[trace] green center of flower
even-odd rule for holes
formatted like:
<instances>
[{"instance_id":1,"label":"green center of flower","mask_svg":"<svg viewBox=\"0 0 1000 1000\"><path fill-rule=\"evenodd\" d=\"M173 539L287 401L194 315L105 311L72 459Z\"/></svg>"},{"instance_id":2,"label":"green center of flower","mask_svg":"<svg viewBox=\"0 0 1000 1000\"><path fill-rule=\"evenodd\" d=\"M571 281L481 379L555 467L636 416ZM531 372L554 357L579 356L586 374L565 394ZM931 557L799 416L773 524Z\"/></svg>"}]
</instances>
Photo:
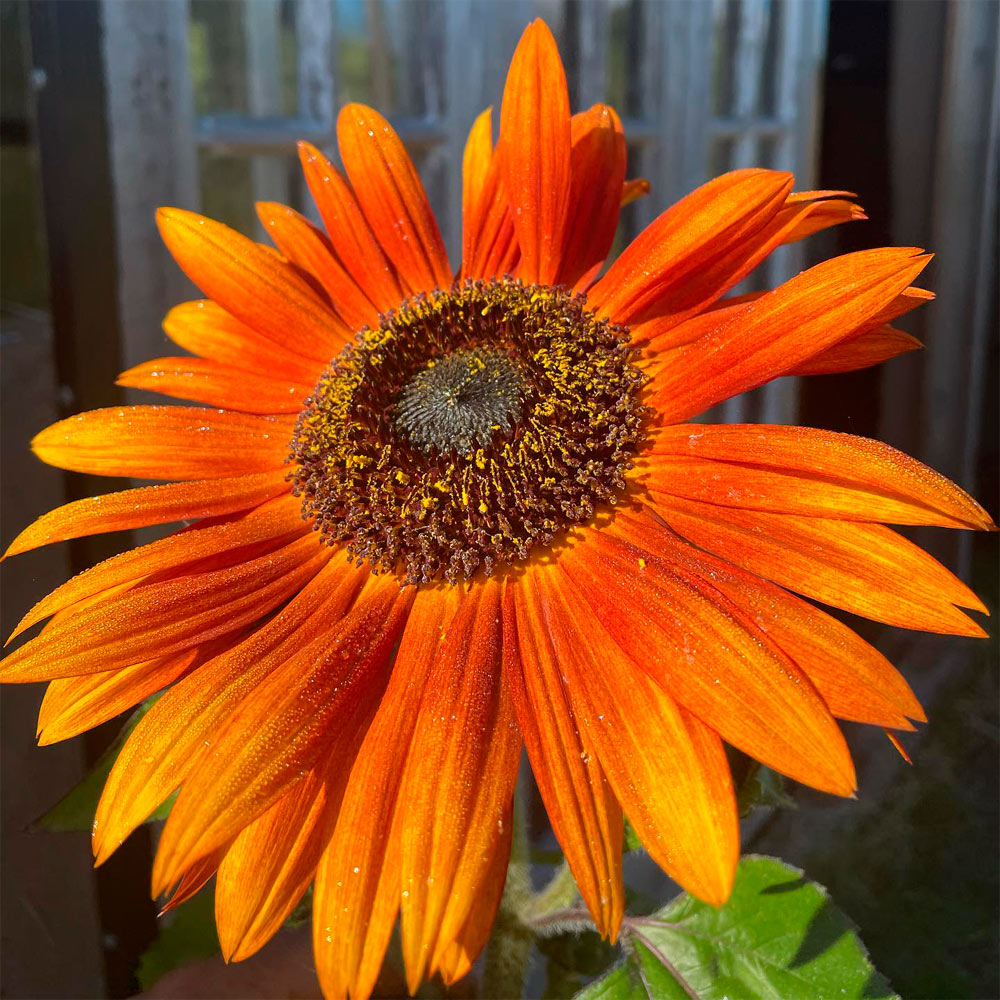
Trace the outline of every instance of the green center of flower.
<instances>
[{"instance_id":1,"label":"green center of flower","mask_svg":"<svg viewBox=\"0 0 1000 1000\"><path fill-rule=\"evenodd\" d=\"M478 446L487 446L496 432L508 432L517 424L527 392L527 386L516 362L499 351L486 347L458 349L440 359L433 358L409 380L399 397L396 420L397 429L425 453L455 451L468 454Z\"/></svg>"},{"instance_id":2,"label":"green center of flower","mask_svg":"<svg viewBox=\"0 0 1000 1000\"><path fill-rule=\"evenodd\" d=\"M291 446L293 490L302 498L303 510L330 544L345 543L358 560L369 560L374 570L397 572L406 583L424 583L443 577L451 582L523 560L571 526L591 519L600 503L614 504L625 488L625 476L642 436L645 410L639 399L643 376L633 364L627 331L587 312L584 299L558 289L506 280L474 281L406 300L375 329L365 327L324 373L299 418Z\"/></svg>"}]
</instances>

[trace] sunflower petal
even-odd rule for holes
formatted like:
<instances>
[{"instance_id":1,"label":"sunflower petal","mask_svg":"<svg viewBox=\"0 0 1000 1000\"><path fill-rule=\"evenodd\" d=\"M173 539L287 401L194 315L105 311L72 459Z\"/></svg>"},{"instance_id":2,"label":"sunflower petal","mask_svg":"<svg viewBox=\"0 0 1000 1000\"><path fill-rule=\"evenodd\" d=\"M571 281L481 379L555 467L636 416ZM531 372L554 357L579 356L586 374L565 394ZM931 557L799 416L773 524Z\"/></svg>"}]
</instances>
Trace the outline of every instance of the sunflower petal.
<instances>
[{"instance_id":1,"label":"sunflower petal","mask_svg":"<svg viewBox=\"0 0 1000 1000\"><path fill-rule=\"evenodd\" d=\"M475 962L489 938L503 895L510 856L513 827L512 809L502 821L503 831L483 881L483 888L472 901L472 907L463 927L445 947L441 948L435 958L431 973L439 972L444 983L449 986L465 976Z\"/></svg>"},{"instance_id":2,"label":"sunflower petal","mask_svg":"<svg viewBox=\"0 0 1000 1000\"><path fill-rule=\"evenodd\" d=\"M848 222L866 220L867 216L861 207L847 198L838 196L847 192L807 191L794 193L787 199L784 211L795 220L794 226L784 234L781 241L783 245L794 243L823 230ZM798 212L797 208L804 203L809 205L809 212Z\"/></svg>"},{"instance_id":3,"label":"sunflower petal","mask_svg":"<svg viewBox=\"0 0 1000 1000\"><path fill-rule=\"evenodd\" d=\"M294 594L329 557L322 543L310 533L276 550L227 568L140 587L92 606L53 626L14 651L0 665L0 680L20 683L113 670L182 651L258 621Z\"/></svg>"},{"instance_id":4,"label":"sunflower petal","mask_svg":"<svg viewBox=\"0 0 1000 1000\"><path fill-rule=\"evenodd\" d=\"M673 555L728 597L739 609L742 616L792 659L814 684L835 717L882 726L910 729L907 717L926 722L922 708L906 681L884 656L845 625L807 602L749 572L689 546L672 546Z\"/></svg>"},{"instance_id":5,"label":"sunflower petal","mask_svg":"<svg viewBox=\"0 0 1000 1000\"><path fill-rule=\"evenodd\" d=\"M40 460L66 470L97 475L173 480L216 478L274 471L284 465L295 422L288 417L267 417L184 406L134 406L92 410L58 422L37 433L30 445Z\"/></svg>"},{"instance_id":6,"label":"sunflower petal","mask_svg":"<svg viewBox=\"0 0 1000 1000\"><path fill-rule=\"evenodd\" d=\"M200 649L196 648L121 669L74 677L56 679L50 682L39 711L38 726L38 744L45 746L73 737L117 716L173 682L186 673L200 656Z\"/></svg>"},{"instance_id":7,"label":"sunflower petal","mask_svg":"<svg viewBox=\"0 0 1000 1000\"><path fill-rule=\"evenodd\" d=\"M311 528L302 519L300 501L288 494L267 503L238 519L202 528L198 526L122 553L85 570L57 588L36 604L15 629L12 638L42 619L109 588L193 563L200 559L263 542L277 543L308 532Z\"/></svg>"},{"instance_id":8,"label":"sunflower petal","mask_svg":"<svg viewBox=\"0 0 1000 1000\"><path fill-rule=\"evenodd\" d=\"M322 836L329 834L329 803L319 768L314 768L275 803L236 836L219 865L215 896L216 924L223 956L226 961L243 960L258 951L280 927L305 892L323 848Z\"/></svg>"},{"instance_id":9,"label":"sunflower petal","mask_svg":"<svg viewBox=\"0 0 1000 1000\"><path fill-rule=\"evenodd\" d=\"M355 280L339 261L328 237L298 212L282 204L270 202L259 202L256 207L260 220L268 234L285 257L315 277L329 296L335 310L352 329L359 329L366 325L378 326L380 312L360 288Z\"/></svg>"},{"instance_id":10,"label":"sunflower petal","mask_svg":"<svg viewBox=\"0 0 1000 1000\"><path fill-rule=\"evenodd\" d=\"M9 546L4 559L48 544L85 536L179 521L237 513L254 507L288 491L287 474L283 469L272 472L252 474L245 476L144 487L87 498L72 502L43 515L22 531Z\"/></svg>"},{"instance_id":11,"label":"sunflower petal","mask_svg":"<svg viewBox=\"0 0 1000 1000\"><path fill-rule=\"evenodd\" d=\"M463 152L463 184L462 201L463 223L463 264L472 262L483 207L487 180L493 158L492 125L492 108L486 108L475 120L471 129Z\"/></svg>"},{"instance_id":12,"label":"sunflower petal","mask_svg":"<svg viewBox=\"0 0 1000 1000\"><path fill-rule=\"evenodd\" d=\"M273 671L216 733L206 757L187 777L161 836L153 871L154 893L170 885L186 867L230 839L262 813L328 752L335 752L341 733L348 732L378 704L388 673L390 653L405 620L413 592L402 590L391 576L371 577L351 611L325 634Z\"/></svg>"},{"instance_id":13,"label":"sunflower petal","mask_svg":"<svg viewBox=\"0 0 1000 1000\"><path fill-rule=\"evenodd\" d=\"M730 601L670 556L669 539L663 532L646 539L654 523L648 516L638 522L620 515L608 527L585 530L580 543L567 549L560 561L567 577L572 577L594 614L622 649L685 708L713 727L724 740L784 774L824 791L849 796L855 791L855 773L845 741L821 697L792 662L740 617Z\"/></svg>"},{"instance_id":14,"label":"sunflower petal","mask_svg":"<svg viewBox=\"0 0 1000 1000\"><path fill-rule=\"evenodd\" d=\"M855 338L836 344L789 370L788 375L810 375L843 373L872 367L903 354L922 349L923 345L918 339L903 331L887 324L866 332Z\"/></svg>"},{"instance_id":15,"label":"sunflower petal","mask_svg":"<svg viewBox=\"0 0 1000 1000\"><path fill-rule=\"evenodd\" d=\"M883 525L728 508L660 494L656 496L657 512L680 534L693 543L807 597L877 621L916 630L982 637L986 633L957 607L987 611L975 594L928 553Z\"/></svg>"},{"instance_id":16,"label":"sunflower petal","mask_svg":"<svg viewBox=\"0 0 1000 1000\"><path fill-rule=\"evenodd\" d=\"M571 184L562 258L557 282L571 286L586 287L599 270L611 248L617 228L626 163L625 137L621 122L614 110L608 105L599 104L571 119Z\"/></svg>"},{"instance_id":17,"label":"sunflower petal","mask_svg":"<svg viewBox=\"0 0 1000 1000\"><path fill-rule=\"evenodd\" d=\"M453 281L446 251L425 191L404 145L386 120L375 110L360 104L348 104L339 112L337 134L342 161L362 210L382 248L392 262L411 293L432 291L436 288L448 289Z\"/></svg>"},{"instance_id":18,"label":"sunflower petal","mask_svg":"<svg viewBox=\"0 0 1000 1000\"><path fill-rule=\"evenodd\" d=\"M298 147L304 175L325 227L332 246L340 262L381 314L397 307L404 295L396 270L387 260L362 212L354 193L344 178L323 154L309 143L299 142Z\"/></svg>"},{"instance_id":19,"label":"sunflower petal","mask_svg":"<svg viewBox=\"0 0 1000 1000\"><path fill-rule=\"evenodd\" d=\"M971 496L940 474L884 443L852 435L804 427L772 425L712 425L688 424L653 429L638 478L653 493L665 493L725 506L862 521L983 529L995 527L988 514Z\"/></svg>"},{"instance_id":20,"label":"sunflower petal","mask_svg":"<svg viewBox=\"0 0 1000 1000\"><path fill-rule=\"evenodd\" d=\"M311 882L318 862L332 833L350 769L376 705L373 701L368 710L348 719L339 716L337 738L324 759L263 814L239 833L220 866L216 887L216 917L222 951L227 960L244 960L256 952L279 930Z\"/></svg>"},{"instance_id":21,"label":"sunflower petal","mask_svg":"<svg viewBox=\"0 0 1000 1000\"><path fill-rule=\"evenodd\" d=\"M434 656L399 793L399 821L404 832L401 856L402 890L402 947L410 991L414 994L437 950L451 943L464 927L477 895L485 890L491 860L503 831L497 828L509 814L521 745L510 697L501 680L502 630L499 584L489 580L476 583L463 598Z\"/></svg>"},{"instance_id":22,"label":"sunflower petal","mask_svg":"<svg viewBox=\"0 0 1000 1000\"><path fill-rule=\"evenodd\" d=\"M350 330L326 305L309 284L286 262L277 255L226 226L194 213L174 208L160 208L157 213L157 221L164 242L188 277L207 295L233 316L275 342L321 362L326 362L339 351L350 337Z\"/></svg>"},{"instance_id":23,"label":"sunflower petal","mask_svg":"<svg viewBox=\"0 0 1000 1000\"><path fill-rule=\"evenodd\" d=\"M758 386L784 373L857 330L894 300L927 264L929 258L913 248L888 248L850 254L827 261L804 272L755 301L749 310L737 313L726 325L675 352L670 363L655 374L650 386L651 402L665 421L676 422L688 418L729 397Z\"/></svg>"},{"instance_id":24,"label":"sunflower petal","mask_svg":"<svg viewBox=\"0 0 1000 1000\"><path fill-rule=\"evenodd\" d=\"M650 182L644 178L632 178L624 181L621 194L621 207L628 205L649 194L651 189Z\"/></svg>"},{"instance_id":25,"label":"sunflower petal","mask_svg":"<svg viewBox=\"0 0 1000 1000\"><path fill-rule=\"evenodd\" d=\"M494 154L485 178L476 213L470 226L471 257L463 259L461 277L469 278L489 279L510 274L515 270L520 254L515 231L513 217L503 185L502 151L498 149Z\"/></svg>"},{"instance_id":26,"label":"sunflower petal","mask_svg":"<svg viewBox=\"0 0 1000 1000\"><path fill-rule=\"evenodd\" d=\"M243 371L270 378L277 378L312 386L324 370L325 364L297 353L262 336L210 300L196 300L179 304L169 311L163 322L163 328L168 337L181 347L200 357Z\"/></svg>"},{"instance_id":27,"label":"sunflower petal","mask_svg":"<svg viewBox=\"0 0 1000 1000\"><path fill-rule=\"evenodd\" d=\"M588 303L599 315L627 325L652 315L673 314L676 322L700 311L734 285L757 249L754 238L778 213L792 184L791 174L753 169L731 172L706 184L660 215L637 237L588 293ZM735 255L734 259L723 269L716 266L718 259L728 260Z\"/></svg>"},{"instance_id":28,"label":"sunflower petal","mask_svg":"<svg viewBox=\"0 0 1000 1000\"><path fill-rule=\"evenodd\" d=\"M624 655L604 629L594 623L592 614L567 573L557 566L536 570L524 590L533 585L561 670L566 676L574 708L631 823L654 860L682 886L704 901L720 906L729 896L739 855L739 833L734 791L724 750L719 736L679 705Z\"/></svg>"},{"instance_id":29,"label":"sunflower petal","mask_svg":"<svg viewBox=\"0 0 1000 1000\"><path fill-rule=\"evenodd\" d=\"M240 412L260 414L298 413L312 386L243 372L215 361L196 358L172 357L145 362L121 373L116 380L116 385L150 391Z\"/></svg>"},{"instance_id":30,"label":"sunflower petal","mask_svg":"<svg viewBox=\"0 0 1000 1000\"><path fill-rule=\"evenodd\" d=\"M190 899L200 891L216 873L226 850L221 848L194 863L182 876L168 899L162 906L158 914L160 917Z\"/></svg>"},{"instance_id":31,"label":"sunflower petal","mask_svg":"<svg viewBox=\"0 0 1000 1000\"><path fill-rule=\"evenodd\" d=\"M623 827L622 810L612 792L594 750L579 725L532 585L518 581L507 583L504 605L504 675L513 700L535 778L553 829L600 935L615 940L624 911L624 891L621 866Z\"/></svg>"},{"instance_id":32,"label":"sunflower petal","mask_svg":"<svg viewBox=\"0 0 1000 1000\"><path fill-rule=\"evenodd\" d=\"M513 214L513 221L521 254L519 276L527 283L553 284L558 275L568 209L571 178L571 132L568 93L565 74L554 38L543 21L536 20L525 29L514 54L506 80L501 109L500 153L504 172L504 184Z\"/></svg>"},{"instance_id":33,"label":"sunflower petal","mask_svg":"<svg viewBox=\"0 0 1000 1000\"><path fill-rule=\"evenodd\" d=\"M422 699L438 644L452 621L458 605L458 588L436 588L417 591L397 654L389 685L352 769L334 833L318 867L314 886L313 933L316 967L325 996L367 997L373 989L399 908L401 895L399 838L392 836L399 790Z\"/></svg>"},{"instance_id":34,"label":"sunflower petal","mask_svg":"<svg viewBox=\"0 0 1000 1000\"><path fill-rule=\"evenodd\" d=\"M97 864L101 864L137 826L183 782L220 723L234 712L269 674L322 635L326 634L349 609L367 577L367 570L354 568L343 553L338 553L291 600L273 619L227 652L214 658L166 692L142 719L121 750L105 786L95 817L93 844Z\"/></svg>"}]
</instances>

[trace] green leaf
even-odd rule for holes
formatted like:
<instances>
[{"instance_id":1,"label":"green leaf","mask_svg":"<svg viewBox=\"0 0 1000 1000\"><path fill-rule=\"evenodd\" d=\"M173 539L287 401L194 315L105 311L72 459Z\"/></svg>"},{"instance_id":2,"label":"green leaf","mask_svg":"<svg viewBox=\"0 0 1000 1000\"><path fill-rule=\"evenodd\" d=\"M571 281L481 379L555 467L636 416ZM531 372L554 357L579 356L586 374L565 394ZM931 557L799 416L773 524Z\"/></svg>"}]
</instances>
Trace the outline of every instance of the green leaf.
<instances>
[{"instance_id":1,"label":"green leaf","mask_svg":"<svg viewBox=\"0 0 1000 1000\"><path fill-rule=\"evenodd\" d=\"M99 759L87 775L58 802L32 824L33 828L56 832L91 831L98 801L114 763L124 743L141 719L160 695L156 693L143 702L131 715L115 741ZM149 820L164 818L173 802L172 797L151 816Z\"/></svg>"},{"instance_id":2,"label":"green leaf","mask_svg":"<svg viewBox=\"0 0 1000 1000\"><path fill-rule=\"evenodd\" d=\"M643 845L634 828L626 817L624 828L623 848L626 853L641 850L643 849Z\"/></svg>"},{"instance_id":3,"label":"green leaf","mask_svg":"<svg viewBox=\"0 0 1000 1000\"><path fill-rule=\"evenodd\" d=\"M825 889L805 879L801 872L774 859L750 856L741 861L730 901L717 909L684 894L650 917L626 917L624 932L628 956L621 965L577 995L579 1000L723 1000L825 1000L872 1000L895 997L886 980L874 970L852 923L832 905Z\"/></svg>"},{"instance_id":4,"label":"green leaf","mask_svg":"<svg viewBox=\"0 0 1000 1000\"><path fill-rule=\"evenodd\" d=\"M214 917L214 891L202 891L176 908L168 919L162 923L157 938L141 957L136 974L142 990L147 990L167 972L193 961L210 957L220 952Z\"/></svg>"},{"instance_id":5,"label":"green leaf","mask_svg":"<svg viewBox=\"0 0 1000 1000\"><path fill-rule=\"evenodd\" d=\"M758 808L795 808L795 802L788 797L784 789L784 780L780 774L765 766L757 764L740 784L738 794L738 806L740 818L744 818Z\"/></svg>"}]
</instances>

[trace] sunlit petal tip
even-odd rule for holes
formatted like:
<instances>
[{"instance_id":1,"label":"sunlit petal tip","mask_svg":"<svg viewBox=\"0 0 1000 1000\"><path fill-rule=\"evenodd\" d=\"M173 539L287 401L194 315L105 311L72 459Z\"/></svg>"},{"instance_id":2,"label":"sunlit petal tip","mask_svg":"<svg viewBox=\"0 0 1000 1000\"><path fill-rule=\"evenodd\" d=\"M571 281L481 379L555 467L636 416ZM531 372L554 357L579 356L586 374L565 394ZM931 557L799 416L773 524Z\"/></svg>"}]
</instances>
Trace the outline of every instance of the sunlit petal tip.
<instances>
[{"instance_id":1,"label":"sunlit petal tip","mask_svg":"<svg viewBox=\"0 0 1000 1000\"><path fill-rule=\"evenodd\" d=\"M651 190L651 184L649 180L644 178L635 178L626 180L623 185L620 205L624 207L649 194Z\"/></svg>"}]
</instances>

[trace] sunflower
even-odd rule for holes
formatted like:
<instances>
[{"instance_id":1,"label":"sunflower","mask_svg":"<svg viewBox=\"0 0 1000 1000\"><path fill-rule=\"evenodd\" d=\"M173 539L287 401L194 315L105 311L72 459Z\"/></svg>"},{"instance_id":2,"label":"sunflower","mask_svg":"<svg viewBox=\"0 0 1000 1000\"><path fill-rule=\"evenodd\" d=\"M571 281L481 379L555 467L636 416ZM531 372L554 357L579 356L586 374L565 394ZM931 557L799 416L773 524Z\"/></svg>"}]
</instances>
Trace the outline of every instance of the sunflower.
<instances>
[{"instance_id":1,"label":"sunflower","mask_svg":"<svg viewBox=\"0 0 1000 1000\"><path fill-rule=\"evenodd\" d=\"M503 891L512 838L512 799L522 746L582 897L600 933L614 940L623 916L623 814L661 868L703 901L721 905L731 890L740 842L726 743L803 784L843 797L855 794L854 766L836 718L905 731L926 717L902 675L849 628L803 597L894 626L971 636L985 634L961 609L986 609L958 578L884 523L990 529L990 517L965 492L921 464L878 442L804 427L690 423L702 411L777 377L863 368L916 346L889 322L931 297L912 285L929 257L915 248L874 249L829 260L762 294L723 297L775 248L862 214L845 192L793 192L790 174L743 169L715 179L663 213L605 270L622 203L644 190L625 178L626 145L620 118L604 104L571 117L564 72L551 32L538 20L523 33L507 77L495 149L489 109L473 123L464 158L462 267L453 271L421 183L397 135L375 110L352 103L338 117L338 140L346 178L315 148L301 144L302 165L326 232L280 204L257 206L276 251L191 212L162 208L157 217L166 246L207 299L176 306L164 320L167 336L195 356L159 359L124 372L119 383L207 405L119 407L85 413L44 429L32 443L42 461L76 472L167 481L75 502L44 515L13 542L11 553L83 535L185 521L183 529L82 572L37 604L17 630L51 620L2 665L5 681L51 681L38 720L42 744L71 737L162 691L126 742L108 779L92 829L97 864L175 792L154 865L153 890L177 903L215 876L217 925L225 957L241 960L261 948L312 884L315 961L326 996L369 996L397 917L410 990L434 972L450 983L465 974L485 943Z\"/></svg>"}]
</instances>

